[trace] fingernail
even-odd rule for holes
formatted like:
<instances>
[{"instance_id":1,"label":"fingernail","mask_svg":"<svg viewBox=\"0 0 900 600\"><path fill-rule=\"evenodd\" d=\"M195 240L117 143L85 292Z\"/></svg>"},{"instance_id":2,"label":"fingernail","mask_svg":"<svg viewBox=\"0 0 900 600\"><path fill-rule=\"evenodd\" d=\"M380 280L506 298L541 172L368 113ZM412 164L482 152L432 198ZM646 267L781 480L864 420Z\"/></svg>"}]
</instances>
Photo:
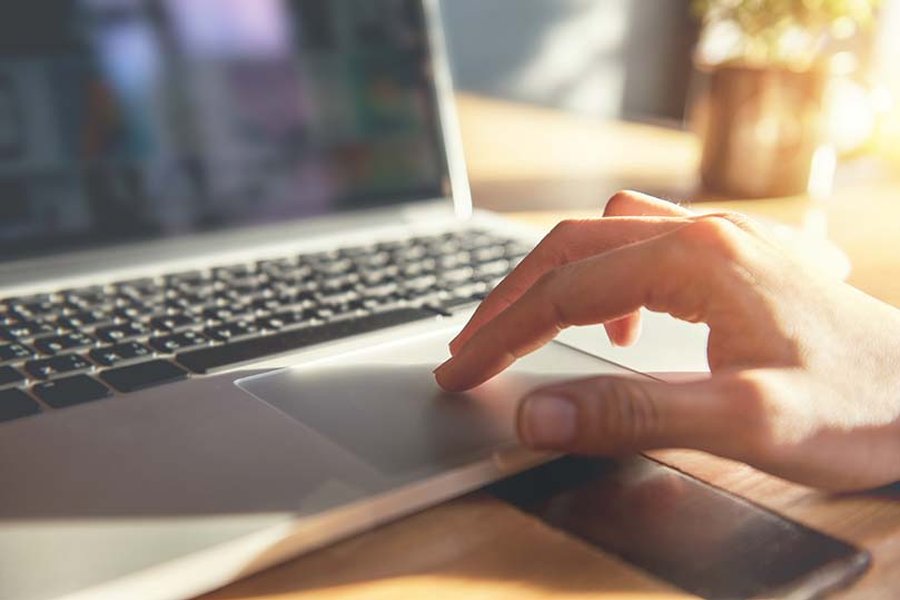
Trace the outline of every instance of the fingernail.
<instances>
[{"instance_id":1,"label":"fingernail","mask_svg":"<svg viewBox=\"0 0 900 600\"><path fill-rule=\"evenodd\" d=\"M567 398L542 394L527 397L522 411L523 419L522 432L525 438L525 442L530 446L554 448L564 446L574 441L576 430L576 421L577 415L575 406Z\"/></svg>"},{"instance_id":2,"label":"fingernail","mask_svg":"<svg viewBox=\"0 0 900 600\"><path fill-rule=\"evenodd\" d=\"M438 374L438 372L442 370L446 366L453 361L453 357L451 357L436 367L432 372L434 374Z\"/></svg>"}]
</instances>

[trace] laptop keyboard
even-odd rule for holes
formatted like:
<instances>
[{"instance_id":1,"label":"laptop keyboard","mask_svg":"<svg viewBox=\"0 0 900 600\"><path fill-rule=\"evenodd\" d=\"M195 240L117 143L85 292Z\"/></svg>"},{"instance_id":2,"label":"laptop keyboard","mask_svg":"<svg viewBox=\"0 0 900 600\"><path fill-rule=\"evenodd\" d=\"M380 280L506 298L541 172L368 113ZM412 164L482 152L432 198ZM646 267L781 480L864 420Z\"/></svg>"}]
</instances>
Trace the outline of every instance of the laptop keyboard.
<instances>
[{"instance_id":1,"label":"laptop keyboard","mask_svg":"<svg viewBox=\"0 0 900 600\"><path fill-rule=\"evenodd\" d=\"M165 384L248 361L410 322L448 314L482 299L525 255L529 249L516 241L475 229L445 234L239 264L35 295L0 299L0 421L10 420Z\"/></svg>"}]
</instances>

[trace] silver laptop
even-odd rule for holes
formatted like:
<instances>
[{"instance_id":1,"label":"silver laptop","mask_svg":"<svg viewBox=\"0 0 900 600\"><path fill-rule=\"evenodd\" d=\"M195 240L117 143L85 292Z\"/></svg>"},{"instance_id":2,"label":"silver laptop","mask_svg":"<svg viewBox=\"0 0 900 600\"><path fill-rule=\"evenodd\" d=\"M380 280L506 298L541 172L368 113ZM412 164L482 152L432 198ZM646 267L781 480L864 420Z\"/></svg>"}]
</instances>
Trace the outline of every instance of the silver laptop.
<instances>
[{"instance_id":1,"label":"silver laptop","mask_svg":"<svg viewBox=\"0 0 900 600\"><path fill-rule=\"evenodd\" d=\"M0 7L0 598L183 598L212 589L293 556L472 489L550 458L517 448L512 425L516 399L532 385L565 377L624 372L621 367L555 343L468 395L448 396L436 389L430 370L447 356L446 344L476 304L526 253L536 237L498 218L472 211L435 1L426 0L37 0Z\"/></svg>"}]
</instances>

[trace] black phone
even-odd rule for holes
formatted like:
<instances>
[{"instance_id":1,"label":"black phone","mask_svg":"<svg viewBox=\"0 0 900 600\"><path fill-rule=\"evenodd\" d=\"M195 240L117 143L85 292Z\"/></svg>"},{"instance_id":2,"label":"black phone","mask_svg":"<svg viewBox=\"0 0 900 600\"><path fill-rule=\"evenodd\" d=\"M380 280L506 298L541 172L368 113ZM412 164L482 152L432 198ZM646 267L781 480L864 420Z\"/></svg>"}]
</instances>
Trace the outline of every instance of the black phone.
<instances>
[{"instance_id":1,"label":"black phone","mask_svg":"<svg viewBox=\"0 0 900 600\"><path fill-rule=\"evenodd\" d=\"M570 534L584 540L688 592L707 598L815 598L850 584L868 568L871 558L867 552L787 518L642 455L620 460L566 457L489 486L488 491Z\"/></svg>"}]
</instances>

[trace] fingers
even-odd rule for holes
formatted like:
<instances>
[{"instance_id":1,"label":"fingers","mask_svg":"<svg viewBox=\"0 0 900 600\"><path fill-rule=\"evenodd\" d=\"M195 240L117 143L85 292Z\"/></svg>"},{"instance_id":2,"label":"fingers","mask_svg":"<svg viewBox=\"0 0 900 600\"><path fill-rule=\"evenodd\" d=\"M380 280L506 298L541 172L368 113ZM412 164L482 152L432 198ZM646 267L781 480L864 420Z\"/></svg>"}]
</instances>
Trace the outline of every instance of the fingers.
<instances>
[{"instance_id":1,"label":"fingers","mask_svg":"<svg viewBox=\"0 0 900 600\"><path fill-rule=\"evenodd\" d=\"M570 382L539 389L528 394L521 402L517 417L517 427L521 443L534 449L589 454L609 455L660 448L687 448L703 450L732 458L745 457L753 445L740 428L745 421L741 417L747 402L738 396L746 387L726 376L696 382L677 384L631 378L603 377Z\"/></svg>"},{"instance_id":2,"label":"fingers","mask_svg":"<svg viewBox=\"0 0 900 600\"><path fill-rule=\"evenodd\" d=\"M693 212L667 201L634 191L622 191L613 195L607 203L604 212L604 217L645 216L670 217L691 217ZM634 344L639 338L641 330L641 316L638 310L626 316L604 325L608 338L614 345L627 346Z\"/></svg>"},{"instance_id":3,"label":"fingers","mask_svg":"<svg viewBox=\"0 0 900 600\"><path fill-rule=\"evenodd\" d=\"M625 317L644 306L692 321L707 321L711 303L733 304L742 290L726 275L739 276L743 271L732 267L742 250L737 228L726 220L704 219L684 225L672 232L558 268L545 275L510 306L480 328L464 346L435 372L439 384L447 390L458 391L476 386L503 370L518 358L535 350L552 339L565 327L607 322Z\"/></svg>"},{"instance_id":4,"label":"fingers","mask_svg":"<svg viewBox=\"0 0 900 600\"><path fill-rule=\"evenodd\" d=\"M607 335L609 339L614 345L621 346L629 346L633 344L638 340L641 330L641 315L639 311L635 311L623 317L604 324Z\"/></svg>"},{"instance_id":5,"label":"fingers","mask_svg":"<svg viewBox=\"0 0 900 600\"><path fill-rule=\"evenodd\" d=\"M450 344L451 355L455 355L481 326L503 311L545 274L557 267L628 244L648 239L674 230L690 222L685 218L632 217L581 221L566 221L558 225L519 265L515 270L500 283L482 303L460 333ZM627 340L636 329L632 321L615 330Z\"/></svg>"},{"instance_id":6,"label":"fingers","mask_svg":"<svg viewBox=\"0 0 900 600\"><path fill-rule=\"evenodd\" d=\"M622 191L613 195L607 203L604 212L604 217L633 216L683 217L693 216L692 211L667 201L635 191Z\"/></svg>"},{"instance_id":7,"label":"fingers","mask_svg":"<svg viewBox=\"0 0 900 600\"><path fill-rule=\"evenodd\" d=\"M759 283L752 274L752 238L728 221L721 219L700 219L661 236L557 268L545 275L509 307L479 329L454 356L434 372L439 385L452 392L469 389L486 381L520 358L545 344L569 326L604 323L621 318L643 307L694 322L706 322L716 335L726 337L746 327L751 312L758 309Z\"/></svg>"}]
</instances>

